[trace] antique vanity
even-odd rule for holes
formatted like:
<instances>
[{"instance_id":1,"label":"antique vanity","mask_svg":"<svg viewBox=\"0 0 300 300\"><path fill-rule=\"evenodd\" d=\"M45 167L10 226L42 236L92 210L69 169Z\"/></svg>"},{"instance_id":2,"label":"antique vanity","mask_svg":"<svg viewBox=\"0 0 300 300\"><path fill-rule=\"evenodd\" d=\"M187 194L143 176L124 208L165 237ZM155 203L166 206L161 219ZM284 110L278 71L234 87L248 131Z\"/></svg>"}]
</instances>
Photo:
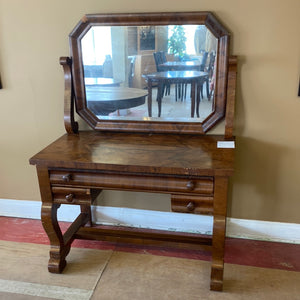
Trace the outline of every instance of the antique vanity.
<instances>
[{"instance_id":1,"label":"antique vanity","mask_svg":"<svg viewBox=\"0 0 300 300\"><path fill-rule=\"evenodd\" d=\"M233 174L234 156L233 126L237 59L229 54L229 33L211 12L187 12L183 13L97 14L84 16L69 36L71 55L60 59L65 74L65 93L64 120L67 133L30 159L31 164L36 165L42 201L41 217L43 226L50 240L50 258L47 270L54 273L61 273L66 265L66 258L74 239L90 239L134 243L210 249L212 254L211 273L211 289L221 291L223 286L224 252L228 179ZM173 213L191 213L213 215L213 234L209 235L113 226L94 225L91 215L91 206L103 189L108 190L135 191L170 194ZM61 204L79 205L82 212L63 235L57 219L57 211ZM181 62L168 64L185 66L184 70L158 70L153 52L163 52L168 61ZM74 116L76 109L78 114L92 129L80 132ZM224 134L215 135L206 133L224 118ZM165 72L162 77L173 76L174 80L153 82L146 78L160 72ZM182 41L184 48L181 53L170 44L174 38ZM201 67L189 70L186 61L194 61L193 65L200 66L206 55L207 60ZM149 115L149 110L157 110L157 101L161 101L161 115L157 117L157 111ZM199 79L195 81L183 80L191 71ZM176 101L174 95L175 90L183 96ZM206 91L205 80L209 80L210 92ZM198 104L199 114L193 114Z\"/></svg>"}]
</instances>

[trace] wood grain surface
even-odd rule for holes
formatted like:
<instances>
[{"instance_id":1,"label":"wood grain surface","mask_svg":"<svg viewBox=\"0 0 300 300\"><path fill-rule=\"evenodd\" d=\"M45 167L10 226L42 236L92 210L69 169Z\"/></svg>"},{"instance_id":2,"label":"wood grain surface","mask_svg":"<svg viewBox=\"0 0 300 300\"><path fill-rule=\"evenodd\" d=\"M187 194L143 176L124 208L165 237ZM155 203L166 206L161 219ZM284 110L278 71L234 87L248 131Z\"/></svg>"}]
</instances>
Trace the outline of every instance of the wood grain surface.
<instances>
[{"instance_id":1,"label":"wood grain surface","mask_svg":"<svg viewBox=\"0 0 300 300\"><path fill-rule=\"evenodd\" d=\"M225 140L223 135L208 135L204 136L190 135L137 134L113 133L102 133L91 131L84 131L77 135L64 135L56 141L30 159L31 164L45 165L58 168L69 168L125 172L138 172L155 174L157 175L162 174L200 176L226 175L230 177L233 173L234 149L225 149L217 148L217 142Z\"/></svg>"}]
</instances>

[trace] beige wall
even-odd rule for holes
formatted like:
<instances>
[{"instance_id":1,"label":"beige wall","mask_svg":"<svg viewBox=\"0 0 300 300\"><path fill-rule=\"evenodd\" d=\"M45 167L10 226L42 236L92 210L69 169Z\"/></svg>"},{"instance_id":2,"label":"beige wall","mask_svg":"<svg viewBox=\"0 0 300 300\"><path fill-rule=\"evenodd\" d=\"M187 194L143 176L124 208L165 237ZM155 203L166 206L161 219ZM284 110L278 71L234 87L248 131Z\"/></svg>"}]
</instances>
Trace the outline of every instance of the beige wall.
<instances>
[{"instance_id":1,"label":"beige wall","mask_svg":"<svg viewBox=\"0 0 300 300\"><path fill-rule=\"evenodd\" d=\"M0 198L27 200L40 200L38 185L34 167L28 165L28 159L43 147L64 133L63 120L63 73L58 61L58 57L68 55L68 41L67 36L84 13L107 12L186 11L203 10L215 12L232 33L232 54L239 56L239 76L238 80L236 125L237 145L236 174L231 181L229 211L231 217L288 222L300 222L300 140L299 136L300 120L300 99L297 95L297 88L300 72L300 20L299 16L300 6L299 0L251 0L246 1L234 0L188 0L184 1L154 0L150 1L122 0L99 1L93 0L25 0L0 0L0 70L4 89L0 90ZM155 195L156 203L158 209L159 199ZM116 196L120 198L126 197L121 193Z\"/></svg>"}]
</instances>

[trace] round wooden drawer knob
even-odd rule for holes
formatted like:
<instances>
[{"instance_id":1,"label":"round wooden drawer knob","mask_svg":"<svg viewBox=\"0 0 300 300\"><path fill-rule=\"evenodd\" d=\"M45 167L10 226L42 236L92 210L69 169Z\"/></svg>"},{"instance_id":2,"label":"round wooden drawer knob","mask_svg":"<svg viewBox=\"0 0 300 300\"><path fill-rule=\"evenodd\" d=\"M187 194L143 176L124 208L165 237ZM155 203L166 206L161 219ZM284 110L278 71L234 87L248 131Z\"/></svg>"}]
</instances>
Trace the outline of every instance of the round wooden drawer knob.
<instances>
[{"instance_id":1,"label":"round wooden drawer knob","mask_svg":"<svg viewBox=\"0 0 300 300\"><path fill-rule=\"evenodd\" d=\"M72 175L70 174L66 174L65 176L64 174L62 178L64 182L70 182L72 178Z\"/></svg>"},{"instance_id":2,"label":"round wooden drawer knob","mask_svg":"<svg viewBox=\"0 0 300 300\"><path fill-rule=\"evenodd\" d=\"M193 211L195 208L194 202L190 201L192 202L190 202L187 204L187 208L189 211Z\"/></svg>"},{"instance_id":3,"label":"round wooden drawer knob","mask_svg":"<svg viewBox=\"0 0 300 300\"><path fill-rule=\"evenodd\" d=\"M68 196L67 194L65 198L66 200L66 201L71 203L71 201L72 203L75 197L74 194L68 194Z\"/></svg>"},{"instance_id":4,"label":"round wooden drawer knob","mask_svg":"<svg viewBox=\"0 0 300 300\"><path fill-rule=\"evenodd\" d=\"M189 181L186 186L188 190L192 191L195 187L195 183L193 181Z\"/></svg>"}]
</instances>

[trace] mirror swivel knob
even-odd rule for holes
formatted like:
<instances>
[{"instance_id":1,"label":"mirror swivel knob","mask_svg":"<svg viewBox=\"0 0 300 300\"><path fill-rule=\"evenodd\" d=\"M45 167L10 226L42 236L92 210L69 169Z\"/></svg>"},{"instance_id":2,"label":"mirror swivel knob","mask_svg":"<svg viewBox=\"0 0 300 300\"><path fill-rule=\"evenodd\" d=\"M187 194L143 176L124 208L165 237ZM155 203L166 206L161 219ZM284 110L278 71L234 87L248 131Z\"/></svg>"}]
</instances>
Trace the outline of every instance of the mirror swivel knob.
<instances>
[{"instance_id":1,"label":"mirror swivel knob","mask_svg":"<svg viewBox=\"0 0 300 300\"><path fill-rule=\"evenodd\" d=\"M195 183L193 181L189 181L186 186L189 191L190 189L190 191L194 190L195 186Z\"/></svg>"},{"instance_id":2,"label":"mirror swivel knob","mask_svg":"<svg viewBox=\"0 0 300 300\"><path fill-rule=\"evenodd\" d=\"M190 201L192 202L190 202L187 204L187 208L189 211L193 211L195 208L194 202Z\"/></svg>"},{"instance_id":3,"label":"mirror swivel knob","mask_svg":"<svg viewBox=\"0 0 300 300\"><path fill-rule=\"evenodd\" d=\"M74 198L75 198L74 194L70 193L72 194L67 194L65 198L67 202L71 202L69 203L73 202Z\"/></svg>"},{"instance_id":4,"label":"mirror swivel knob","mask_svg":"<svg viewBox=\"0 0 300 300\"><path fill-rule=\"evenodd\" d=\"M66 174L65 176L64 174L62 178L64 182L70 182L72 178L72 174Z\"/></svg>"}]
</instances>

